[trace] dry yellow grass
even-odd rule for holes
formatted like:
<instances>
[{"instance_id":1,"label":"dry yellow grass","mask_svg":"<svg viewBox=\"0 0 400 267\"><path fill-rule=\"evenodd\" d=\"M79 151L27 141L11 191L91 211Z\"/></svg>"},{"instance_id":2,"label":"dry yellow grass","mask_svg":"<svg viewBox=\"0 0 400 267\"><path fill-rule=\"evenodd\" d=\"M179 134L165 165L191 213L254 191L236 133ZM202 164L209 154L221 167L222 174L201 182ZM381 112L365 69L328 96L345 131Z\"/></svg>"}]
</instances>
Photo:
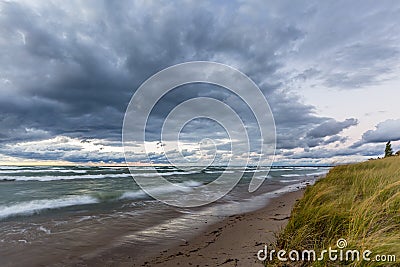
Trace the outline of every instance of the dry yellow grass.
<instances>
[{"instance_id":1,"label":"dry yellow grass","mask_svg":"<svg viewBox=\"0 0 400 267\"><path fill-rule=\"evenodd\" d=\"M290 263L290 265L305 266L400 266L400 157L391 157L383 159L348 165L338 166L332 169L326 177L307 189L304 196L294 208L287 226L278 236L276 250L283 249L287 251L294 250L313 249L318 252L329 247L336 248L336 241L340 238L345 238L349 244L345 249L372 250L371 259L376 255L395 255L397 263L370 262L364 261L332 262L326 257L326 261L314 262ZM275 265L280 265L277 260Z\"/></svg>"}]
</instances>

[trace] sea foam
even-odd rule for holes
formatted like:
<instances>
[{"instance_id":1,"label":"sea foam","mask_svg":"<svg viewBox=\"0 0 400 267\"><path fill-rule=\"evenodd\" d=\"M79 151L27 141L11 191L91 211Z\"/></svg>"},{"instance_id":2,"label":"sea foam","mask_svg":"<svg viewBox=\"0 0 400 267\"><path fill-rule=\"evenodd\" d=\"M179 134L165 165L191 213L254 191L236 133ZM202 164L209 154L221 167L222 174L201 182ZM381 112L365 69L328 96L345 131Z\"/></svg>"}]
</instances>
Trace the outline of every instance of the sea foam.
<instances>
[{"instance_id":1,"label":"sea foam","mask_svg":"<svg viewBox=\"0 0 400 267\"><path fill-rule=\"evenodd\" d=\"M90 196L83 195L81 196L73 196L55 199L45 199L28 201L10 205L6 205L0 206L0 219L4 219L10 217L20 215L31 215L39 213L45 210L61 208L71 206L89 204L97 203L99 201L95 198Z\"/></svg>"}]
</instances>

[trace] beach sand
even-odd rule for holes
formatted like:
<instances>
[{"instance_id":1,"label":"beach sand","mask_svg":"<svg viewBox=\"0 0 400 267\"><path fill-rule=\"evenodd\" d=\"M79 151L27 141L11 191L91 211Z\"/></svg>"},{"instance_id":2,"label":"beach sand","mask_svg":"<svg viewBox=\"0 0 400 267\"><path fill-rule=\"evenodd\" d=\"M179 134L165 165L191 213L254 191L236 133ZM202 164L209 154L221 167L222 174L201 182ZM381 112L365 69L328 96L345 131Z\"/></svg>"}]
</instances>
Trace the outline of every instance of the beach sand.
<instances>
[{"instance_id":1,"label":"beach sand","mask_svg":"<svg viewBox=\"0 0 400 267\"><path fill-rule=\"evenodd\" d=\"M267 205L263 208L253 212L244 214L231 216L215 224L208 226L200 233L187 241L183 240L171 248L160 251L154 250L150 252L143 252L143 257L139 259L135 258L129 256L129 248L127 247L105 253L100 257L86 261L84 265L89 266L160 266L168 267L179 266L222 266L226 267L231 266L263 266L262 262L257 259L257 252L265 247L263 245L271 245L275 240L275 234L279 232L286 224L290 216L291 211L296 201L302 197L304 190L287 193L271 199Z\"/></svg>"}]
</instances>

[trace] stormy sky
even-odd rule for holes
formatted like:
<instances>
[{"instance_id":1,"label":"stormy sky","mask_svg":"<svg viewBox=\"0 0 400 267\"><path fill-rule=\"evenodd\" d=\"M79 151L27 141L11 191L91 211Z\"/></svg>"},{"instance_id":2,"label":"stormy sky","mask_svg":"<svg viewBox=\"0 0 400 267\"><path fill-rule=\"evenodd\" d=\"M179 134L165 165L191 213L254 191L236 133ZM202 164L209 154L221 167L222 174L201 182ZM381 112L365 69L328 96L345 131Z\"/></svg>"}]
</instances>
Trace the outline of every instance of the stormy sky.
<instances>
[{"instance_id":1,"label":"stormy sky","mask_svg":"<svg viewBox=\"0 0 400 267\"><path fill-rule=\"evenodd\" d=\"M0 162L16 162L30 160L41 160L84 162L124 162L121 141L122 125L127 106L135 91L145 80L166 67L189 61L214 61L232 66L247 75L259 86L269 103L275 119L277 139L276 163L333 163L357 161L382 155L387 141L391 140L395 151L400 150L400 113L398 100L400 95L400 3L395 1L150 1L0 1ZM184 86L168 93L156 106L148 123L149 145L153 147L152 158L153 162L163 162L162 148L169 145L159 143L158 136L163 120L174 107L186 100L201 96L214 98L231 106L251 128L254 119L250 111L239 98L223 88L201 84ZM204 138L215 139L213 148L220 151L219 157L225 158L230 146L225 131L214 121L198 119L187 124L181 133L186 142L180 153L194 158L199 155L197 145ZM141 161L143 155L138 154L133 160ZM207 155L207 143L202 149ZM257 133L252 134L248 134L256 140Z\"/></svg>"}]
</instances>

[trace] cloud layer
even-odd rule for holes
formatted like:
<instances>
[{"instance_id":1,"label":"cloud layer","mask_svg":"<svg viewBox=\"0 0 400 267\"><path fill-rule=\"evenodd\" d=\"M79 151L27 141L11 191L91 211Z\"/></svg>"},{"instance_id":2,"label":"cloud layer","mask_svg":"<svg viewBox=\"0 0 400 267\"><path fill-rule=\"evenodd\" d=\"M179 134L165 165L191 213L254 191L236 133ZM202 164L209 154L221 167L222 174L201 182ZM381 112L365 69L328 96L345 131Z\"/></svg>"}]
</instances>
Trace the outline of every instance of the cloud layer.
<instances>
[{"instance_id":1,"label":"cloud layer","mask_svg":"<svg viewBox=\"0 0 400 267\"><path fill-rule=\"evenodd\" d=\"M300 2L229 1L225 2L205 1L160 1L87 1L81 2L49 1L43 2L11 1L0 3L0 128L0 154L23 158L56 159L76 161L121 160L123 155L115 150L120 144L123 115L131 97L140 84L156 72L174 64L194 60L209 60L231 65L245 73L258 84L270 103L276 122L278 138L278 155L297 158L306 157L320 158L347 154L331 147L345 142L347 137L341 134L343 130L357 125L357 119L350 116L341 121L325 116L320 116L314 106L303 103L302 98L290 89L306 82L315 87L324 86L339 90L350 90L382 82L394 76L399 52L398 15L399 3L354 2L338 1L329 3L320 1ZM148 130L155 133L154 142L162 120L170 109L190 97L203 96L214 97L235 107L237 112L251 124L252 120L248 110L236 97L212 86L201 86L185 89L165 97L153 113ZM398 130L396 121L386 121L362 136L363 143L380 142L385 139L400 140L392 131ZM186 133L193 132L216 139L225 137L219 128L208 127L206 123L190 125ZM99 143L114 153L89 153L86 146L70 145L88 139ZM56 148L47 144L59 139L68 140L62 147ZM40 147L29 151L33 141L37 141ZM186 150L187 155L195 152Z\"/></svg>"},{"instance_id":2,"label":"cloud layer","mask_svg":"<svg viewBox=\"0 0 400 267\"><path fill-rule=\"evenodd\" d=\"M361 140L353 144L352 147L355 148L371 143L379 143L391 141L399 141L400 139L400 119L395 120L391 119L389 119L376 125L375 129L366 131L362 136Z\"/></svg>"}]
</instances>

